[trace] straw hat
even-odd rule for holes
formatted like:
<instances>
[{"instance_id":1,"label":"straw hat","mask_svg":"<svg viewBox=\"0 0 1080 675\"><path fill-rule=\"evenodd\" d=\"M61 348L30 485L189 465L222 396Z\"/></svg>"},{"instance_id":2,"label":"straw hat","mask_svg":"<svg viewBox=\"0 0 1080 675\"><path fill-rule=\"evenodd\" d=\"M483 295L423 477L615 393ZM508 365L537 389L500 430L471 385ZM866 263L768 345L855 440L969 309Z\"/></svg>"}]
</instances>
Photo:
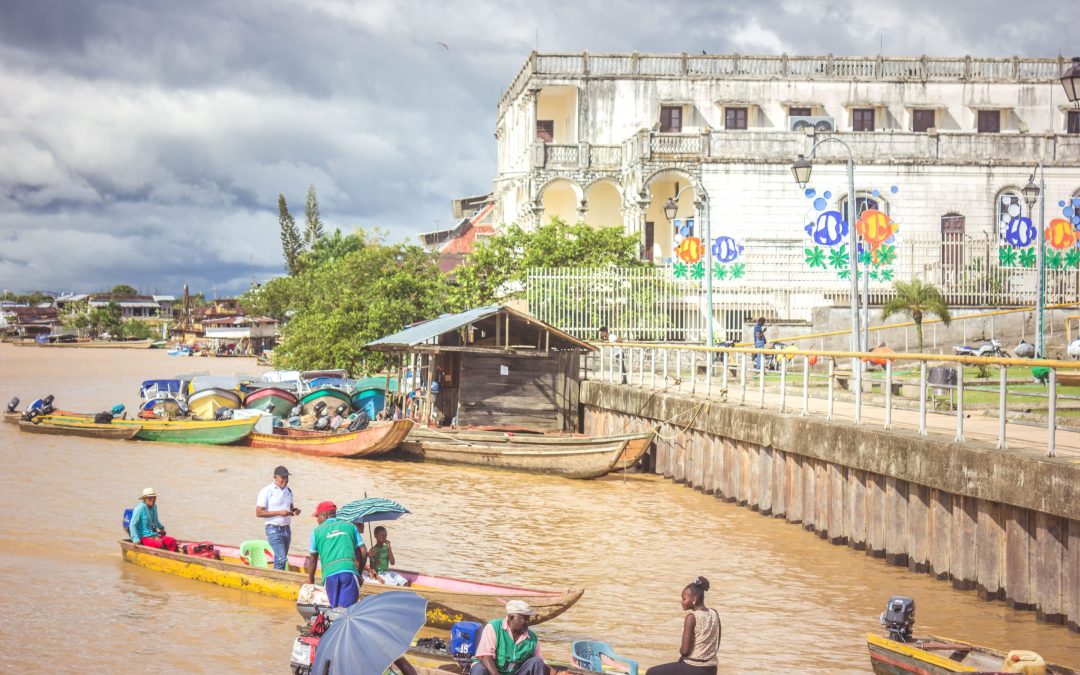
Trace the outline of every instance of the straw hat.
<instances>
[{"instance_id":1,"label":"straw hat","mask_svg":"<svg viewBox=\"0 0 1080 675\"><path fill-rule=\"evenodd\" d=\"M157 494L153 488L148 487L143 490L140 499L151 498L156 498Z\"/></svg>"}]
</instances>

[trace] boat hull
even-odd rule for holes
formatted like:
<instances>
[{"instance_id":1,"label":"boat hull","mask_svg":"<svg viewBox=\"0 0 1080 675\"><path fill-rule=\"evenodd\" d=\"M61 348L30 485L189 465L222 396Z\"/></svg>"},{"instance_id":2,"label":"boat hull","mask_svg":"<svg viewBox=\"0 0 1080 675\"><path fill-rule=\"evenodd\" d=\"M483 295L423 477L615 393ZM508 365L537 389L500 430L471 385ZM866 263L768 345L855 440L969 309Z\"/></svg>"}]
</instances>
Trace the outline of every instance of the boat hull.
<instances>
[{"instance_id":1,"label":"boat hull","mask_svg":"<svg viewBox=\"0 0 1080 675\"><path fill-rule=\"evenodd\" d=\"M866 636L873 672L879 675L946 675L952 673L1003 673L1005 653L985 647L934 636L918 639L910 643L901 643L868 632ZM1080 675L1076 669L1046 663L1046 675Z\"/></svg>"},{"instance_id":2,"label":"boat hull","mask_svg":"<svg viewBox=\"0 0 1080 675\"><path fill-rule=\"evenodd\" d=\"M618 465L629 441L626 436L611 440L600 438L556 436L545 436L534 434L509 434L501 432L461 430L436 430L428 428L415 427L400 447L405 454L428 461L472 465L528 472L550 474L579 479L589 479L603 477Z\"/></svg>"},{"instance_id":3,"label":"boat hull","mask_svg":"<svg viewBox=\"0 0 1080 675\"><path fill-rule=\"evenodd\" d=\"M331 388L322 388L310 392L301 398L304 414L311 414L316 404L321 401L326 404L326 410L327 414L332 414L336 408L342 404L346 405L351 412L352 406L350 394L340 390Z\"/></svg>"},{"instance_id":4,"label":"boat hull","mask_svg":"<svg viewBox=\"0 0 1080 675\"><path fill-rule=\"evenodd\" d=\"M427 622L429 626L449 628L458 620L484 622L504 616L506 602L515 599L525 600L537 611L533 623L549 620L564 612L582 596L584 590L549 591L467 581L400 571L405 577L416 579L410 587L385 586L368 581L361 586L361 596L392 592L413 591L428 599ZM238 548L224 546L218 547L222 560L197 557L146 547L122 539L120 544L124 560L151 569L195 580L286 599L295 600L301 585L307 582L307 575L300 571L305 556L289 555L290 571L255 568L240 563ZM451 588L433 587L432 583L439 583Z\"/></svg>"},{"instance_id":5,"label":"boat hull","mask_svg":"<svg viewBox=\"0 0 1080 675\"><path fill-rule=\"evenodd\" d=\"M239 408L241 404L240 395L235 391L213 387L193 393L188 397L187 404L192 416L196 419L203 420L213 420L216 413L220 408L234 409Z\"/></svg>"},{"instance_id":6,"label":"boat hull","mask_svg":"<svg viewBox=\"0 0 1080 675\"><path fill-rule=\"evenodd\" d=\"M134 438L140 430L142 426L103 424L96 424L92 422L54 422L44 418L40 422L20 421L18 426L22 432L56 435L76 436L93 438L119 440L128 440Z\"/></svg>"},{"instance_id":7,"label":"boat hull","mask_svg":"<svg viewBox=\"0 0 1080 675\"><path fill-rule=\"evenodd\" d=\"M246 408L264 410L279 418L285 418L297 402L297 397L292 393L286 390L274 387L268 387L251 391L245 398L244 404Z\"/></svg>"},{"instance_id":8,"label":"boat hull","mask_svg":"<svg viewBox=\"0 0 1080 675\"><path fill-rule=\"evenodd\" d=\"M11 412L13 413L3 412L3 419L5 423L17 424L22 418L23 413L19 412Z\"/></svg>"},{"instance_id":9,"label":"boat hull","mask_svg":"<svg viewBox=\"0 0 1080 675\"><path fill-rule=\"evenodd\" d=\"M113 420L112 425L129 425L142 426L136 437L140 440L218 445L233 443L247 437L253 429L259 418L253 418L216 421L177 420ZM83 414L64 412L50 415L49 419L57 421L84 420L91 417Z\"/></svg>"},{"instance_id":10,"label":"boat hull","mask_svg":"<svg viewBox=\"0 0 1080 675\"><path fill-rule=\"evenodd\" d=\"M413 425L411 420L399 420L391 422L379 422L373 423L363 430L355 432L325 432L298 430L285 428L275 429L273 434L252 433L248 438L247 442L250 447L282 449L314 456L352 458L368 457L384 453L396 448L409 433Z\"/></svg>"}]
</instances>

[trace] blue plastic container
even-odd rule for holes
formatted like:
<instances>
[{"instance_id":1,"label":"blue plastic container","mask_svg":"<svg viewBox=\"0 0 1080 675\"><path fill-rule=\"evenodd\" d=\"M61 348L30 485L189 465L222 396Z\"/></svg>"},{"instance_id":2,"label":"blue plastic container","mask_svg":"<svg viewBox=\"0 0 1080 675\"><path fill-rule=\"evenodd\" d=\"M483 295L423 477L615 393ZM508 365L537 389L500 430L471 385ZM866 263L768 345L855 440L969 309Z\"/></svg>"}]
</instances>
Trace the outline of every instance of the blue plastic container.
<instances>
[{"instance_id":1,"label":"blue plastic container","mask_svg":"<svg viewBox=\"0 0 1080 675\"><path fill-rule=\"evenodd\" d=\"M133 509L129 508L124 510L123 515L122 522L123 528L125 533L129 532L129 528L131 520L133 513Z\"/></svg>"},{"instance_id":2,"label":"blue plastic container","mask_svg":"<svg viewBox=\"0 0 1080 675\"><path fill-rule=\"evenodd\" d=\"M457 657L474 656L482 627L482 624L475 622L461 621L453 624L451 629L450 648L451 655Z\"/></svg>"}]
</instances>

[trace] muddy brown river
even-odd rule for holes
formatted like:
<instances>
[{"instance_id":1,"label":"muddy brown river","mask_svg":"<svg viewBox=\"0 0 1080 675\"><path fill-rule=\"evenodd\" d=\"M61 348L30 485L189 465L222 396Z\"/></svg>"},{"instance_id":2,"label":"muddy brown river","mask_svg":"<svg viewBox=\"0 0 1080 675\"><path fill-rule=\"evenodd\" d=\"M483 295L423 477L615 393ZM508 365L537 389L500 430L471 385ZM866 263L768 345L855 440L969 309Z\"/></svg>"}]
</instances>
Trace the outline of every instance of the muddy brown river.
<instances>
[{"instance_id":1,"label":"muddy brown river","mask_svg":"<svg viewBox=\"0 0 1080 675\"><path fill-rule=\"evenodd\" d=\"M341 503L367 495L398 499L413 512L388 526L399 566L442 574L534 586L585 587L583 600L560 617L536 628L547 654L565 659L573 639L603 639L647 667L676 657L682 622L678 593L699 574L713 582L705 603L719 608L723 622L721 672L869 672L864 633L878 631L877 618L890 594L914 596L918 633L933 633L1001 648L1029 648L1054 661L1080 667L1080 636L1062 627L1036 623L1034 613L1016 611L845 548L832 546L796 526L731 505L657 477L638 475L583 481L470 468L389 461L315 459L272 450L110 441L22 434L14 425L0 425L0 670L11 672L287 672L290 647L299 618L290 602L170 576L123 562L119 548L122 511L133 506L144 486L158 490L160 517L172 536L228 542L263 537L262 522L254 517L255 497L279 463L288 466L302 516L294 520L294 552L302 549L314 522L310 516L316 503L327 498ZM196 371L224 374L259 372L251 359L171 358L164 351L23 348L0 344L0 399L18 395L25 402L52 392L60 408L97 411L121 402L134 409L140 380Z\"/></svg>"}]
</instances>

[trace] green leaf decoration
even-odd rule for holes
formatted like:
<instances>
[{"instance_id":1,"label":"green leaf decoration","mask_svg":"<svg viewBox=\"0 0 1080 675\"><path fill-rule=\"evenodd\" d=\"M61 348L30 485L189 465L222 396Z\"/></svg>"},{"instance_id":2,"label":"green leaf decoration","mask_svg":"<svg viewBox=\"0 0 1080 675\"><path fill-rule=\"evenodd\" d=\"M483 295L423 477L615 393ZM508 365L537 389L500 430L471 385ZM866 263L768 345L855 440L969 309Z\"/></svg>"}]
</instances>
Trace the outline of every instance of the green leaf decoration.
<instances>
[{"instance_id":1,"label":"green leaf decoration","mask_svg":"<svg viewBox=\"0 0 1080 675\"><path fill-rule=\"evenodd\" d=\"M880 267L892 264L896 258L896 247L893 245L884 244L878 250L878 261L877 266Z\"/></svg>"},{"instance_id":2,"label":"green leaf decoration","mask_svg":"<svg viewBox=\"0 0 1080 675\"><path fill-rule=\"evenodd\" d=\"M891 281L894 276L894 270L891 268L885 268L880 271L880 277L882 281Z\"/></svg>"},{"instance_id":3,"label":"green leaf decoration","mask_svg":"<svg viewBox=\"0 0 1080 675\"><path fill-rule=\"evenodd\" d=\"M829 253L829 263L831 267L838 270L850 267L846 244L845 244L833 249Z\"/></svg>"},{"instance_id":4,"label":"green leaf decoration","mask_svg":"<svg viewBox=\"0 0 1080 675\"><path fill-rule=\"evenodd\" d=\"M999 248L999 265L1005 267L1012 267L1016 266L1018 253L1016 249L1010 246L1003 246Z\"/></svg>"},{"instance_id":5,"label":"green leaf decoration","mask_svg":"<svg viewBox=\"0 0 1080 675\"><path fill-rule=\"evenodd\" d=\"M714 278L721 280L725 280L728 275L728 269L722 265L716 264L713 271Z\"/></svg>"},{"instance_id":6,"label":"green leaf decoration","mask_svg":"<svg viewBox=\"0 0 1080 675\"><path fill-rule=\"evenodd\" d=\"M1072 248L1065 255L1064 263L1065 267L1075 269L1080 268L1080 249Z\"/></svg>"},{"instance_id":7,"label":"green leaf decoration","mask_svg":"<svg viewBox=\"0 0 1080 675\"><path fill-rule=\"evenodd\" d=\"M850 278L850 269L846 268L838 271L838 277L845 280Z\"/></svg>"},{"instance_id":8,"label":"green leaf decoration","mask_svg":"<svg viewBox=\"0 0 1080 675\"><path fill-rule=\"evenodd\" d=\"M739 262L732 265L730 271L730 275L732 279L738 279L743 277L745 273L745 264L740 262ZM824 265L822 262L822 268Z\"/></svg>"},{"instance_id":9,"label":"green leaf decoration","mask_svg":"<svg viewBox=\"0 0 1080 675\"><path fill-rule=\"evenodd\" d=\"M879 271L875 269L870 272L870 278L873 280L879 280Z\"/></svg>"},{"instance_id":10,"label":"green leaf decoration","mask_svg":"<svg viewBox=\"0 0 1080 675\"><path fill-rule=\"evenodd\" d=\"M806 264L811 268L819 267L823 269L827 269L824 252L819 245L814 247L804 249L806 257Z\"/></svg>"},{"instance_id":11,"label":"green leaf decoration","mask_svg":"<svg viewBox=\"0 0 1080 675\"><path fill-rule=\"evenodd\" d=\"M868 250L864 250L859 253L859 261L860 265L867 266L872 265L872 253Z\"/></svg>"},{"instance_id":12,"label":"green leaf decoration","mask_svg":"<svg viewBox=\"0 0 1080 675\"><path fill-rule=\"evenodd\" d=\"M1055 250L1049 250L1045 256L1045 260L1048 267L1055 270L1059 269L1063 266L1064 258L1063 254L1059 251Z\"/></svg>"},{"instance_id":13,"label":"green leaf decoration","mask_svg":"<svg viewBox=\"0 0 1080 675\"><path fill-rule=\"evenodd\" d=\"M694 264L690 269L690 277L694 280L700 280L704 279L705 275L704 263L700 261Z\"/></svg>"},{"instance_id":14,"label":"green leaf decoration","mask_svg":"<svg viewBox=\"0 0 1080 675\"><path fill-rule=\"evenodd\" d=\"M677 279L686 279L688 276L688 269L686 263L676 262L673 265L673 277Z\"/></svg>"},{"instance_id":15,"label":"green leaf decoration","mask_svg":"<svg viewBox=\"0 0 1080 675\"><path fill-rule=\"evenodd\" d=\"M1032 246L1021 251L1019 255L1018 261L1021 266L1029 268L1034 267L1036 262L1037 256L1036 252Z\"/></svg>"}]
</instances>

